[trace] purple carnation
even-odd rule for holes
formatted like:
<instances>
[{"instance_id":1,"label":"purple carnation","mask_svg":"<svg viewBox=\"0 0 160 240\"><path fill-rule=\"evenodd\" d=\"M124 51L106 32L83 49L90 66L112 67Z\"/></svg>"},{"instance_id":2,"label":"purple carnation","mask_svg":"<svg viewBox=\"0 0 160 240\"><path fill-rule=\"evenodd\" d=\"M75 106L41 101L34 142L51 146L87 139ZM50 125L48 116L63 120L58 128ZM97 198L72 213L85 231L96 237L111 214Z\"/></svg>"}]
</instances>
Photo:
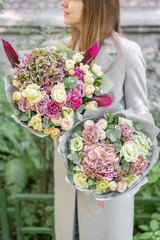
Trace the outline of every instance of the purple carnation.
<instances>
[{"instance_id":1,"label":"purple carnation","mask_svg":"<svg viewBox=\"0 0 160 240\"><path fill-rule=\"evenodd\" d=\"M27 112L33 109L32 108L32 107L27 98L24 97L17 103L19 108L22 112Z\"/></svg>"},{"instance_id":2,"label":"purple carnation","mask_svg":"<svg viewBox=\"0 0 160 240\"><path fill-rule=\"evenodd\" d=\"M78 77L78 79L83 81L84 75L85 75L81 69L79 68L81 67L75 67L74 70L75 72L74 76Z\"/></svg>"},{"instance_id":3,"label":"purple carnation","mask_svg":"<svg viewBox=\"0 0 160 240\"><path fill-rule=\"evenodd\" d=\"M38 114L41 115L45 115L46 114L47 106L49 98L47 95L46 97L40 100L36 105L36 109Z\"/></svg>"},{"instance_id":4,"label":"purple carnation","mask_svg":"<svg viewBox=\"0 0 160 240\"><path fill-rule=\"evenodd\" d=\"M121 130L121 139L122 141L126 141L134 139L134 133L133 135L134 130L135 129L131 126L127 124L121 124L117 126L117 129Z\"/></svg>"},{"instance_id":5,"label":"purple carnation","mask_svg":"<svg viewBox=\"0 0 160 240\"><path fill-rule=\"evenodd\" d=\"M52 118L56 116L60 116L61 114L61 108L63 104L61 103L59 103L55 101L52 99L51 98L48 102L46 112L47 115Z\"/></svg>"},{"instance_id":6,"label":"purple carnation","mask_svg":"<svg viewBox=\"0 0 160 240\"><path fill-rule=\"evenodd\" d=\"M83 98L85 95L85 87L84 83L80 80L78 80L77 85L73 90L73 92L77 92L76 93L78 92Z\"/></svg>"}]
</instances>

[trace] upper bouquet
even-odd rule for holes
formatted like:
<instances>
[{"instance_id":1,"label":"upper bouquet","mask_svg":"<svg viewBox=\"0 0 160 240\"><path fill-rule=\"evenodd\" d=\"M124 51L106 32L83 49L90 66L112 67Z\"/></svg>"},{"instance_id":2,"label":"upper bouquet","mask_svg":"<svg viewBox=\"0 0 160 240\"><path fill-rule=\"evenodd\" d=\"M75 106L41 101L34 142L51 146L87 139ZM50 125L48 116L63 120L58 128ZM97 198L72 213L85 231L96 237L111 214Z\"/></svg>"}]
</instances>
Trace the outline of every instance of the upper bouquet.
<instances>
[{"instance_id":1,"label":"upper bouquet","mask_svg":"<svg viewBox=\"0 0 160 240\"><path fill-rule=\"evenodd\" d=\"M54 138L60 135L60 131L67 131L71 129L76 121L82 118L82 114L87 110L97 110L99 106L108 106L112 103L112 99L106 94L104 94L97 96L97 92L100 92L102 80L108 83L108 90L111 88L112 84L108 78L103 73L100 66L92 62L93 58L98 52L98 48L97 43L90 49L86 53L74 52L69 51L70 58L68 57L67 52L59 50L55 47L45 48L40 49L36 48L20 57L11 46L10 44L3 40L4 49L14 69L14 77L7 86L7 91L14 113L14 119L37 135L42 136L50 135Z\"/></svg>"},{"instance_id":2,"label":"upper bouquet","mask_svg":"<svg viewBox=\"0 0 160 240\"><path fill-rule=\"evenodd\" d=\"M113 112L107 112L99 115L99 111L97 111L96 118L91 117L76 124L73 130L69 132L60 138L60 145L59 149L66 161L67 173L66 180L75 186L79 190L88 194L92 194L96 199L107 200L112 197L127 192L131 189L135 192L134 187L138 186L143 178L149 170L152 161L156 161L155 153L157 154L156 150L152 142L156 134L152 132L154 129L151 124L142 120L142 118L137 118L133 113L129 116L130 110L125 110L115 113L113 118Z\"/></svg>"}]
</instances>

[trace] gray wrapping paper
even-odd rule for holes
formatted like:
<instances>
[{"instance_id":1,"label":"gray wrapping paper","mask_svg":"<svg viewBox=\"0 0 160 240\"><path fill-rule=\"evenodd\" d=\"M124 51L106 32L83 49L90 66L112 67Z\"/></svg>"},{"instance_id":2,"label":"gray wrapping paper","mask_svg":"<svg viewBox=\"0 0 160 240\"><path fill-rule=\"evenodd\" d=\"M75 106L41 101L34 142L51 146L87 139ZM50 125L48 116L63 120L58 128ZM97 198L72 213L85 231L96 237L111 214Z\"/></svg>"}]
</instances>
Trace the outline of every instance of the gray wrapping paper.
<instances>
[{"instance_id":1,"label":"gray wrapping paper","mask_svg":"<svg viewBox=\"0 0 160 240\"><path fill-rule=\"evenodd\" d=\"M117 192L110 192L106 194L102 195L96 194L94 190L82 189L75 185L74 186L76 189L81 191L85 193L85 194L92 195L96 200L100 201L104 201L113 199L117 197L124 196L130 197L136 194L140 188L142 186L148 182L148 180L146 176L149 172L157 160L159 155L160 149L157 145L157 141L156 137L160 131L160 129L156 127L152 120L146 118L146 113L139 115L139 116L135 114L132 108L126 110L122 109L120 105L119 104L115 105L114 104L106 108L107 107L105 107L95 111L90 110L85 112L83 116L83 120L76 123L74 127L69 131L59 138L59 145L57 150L61 154L64 159L64 163L66 168L68 168L68 161L67 157L68 153L68 149L67 148L69 139L70 139L73 132L78 125L82 125L86 120L91 119L97 119L104 118L104 114L109 114L109 112L113 112L113 117L116 117L121 116L126 118L131 119L135 122L143 123L143 126L142 131L145 135L151 139L152 145L152 153L148 158L148 162L150 163L143 173L140 176L139 180L132 184L132 186L122 193L115 191ZM65 179L68 183L70 183L71 184L68 178L67 173Z\"/></svg>"}]
</instances>

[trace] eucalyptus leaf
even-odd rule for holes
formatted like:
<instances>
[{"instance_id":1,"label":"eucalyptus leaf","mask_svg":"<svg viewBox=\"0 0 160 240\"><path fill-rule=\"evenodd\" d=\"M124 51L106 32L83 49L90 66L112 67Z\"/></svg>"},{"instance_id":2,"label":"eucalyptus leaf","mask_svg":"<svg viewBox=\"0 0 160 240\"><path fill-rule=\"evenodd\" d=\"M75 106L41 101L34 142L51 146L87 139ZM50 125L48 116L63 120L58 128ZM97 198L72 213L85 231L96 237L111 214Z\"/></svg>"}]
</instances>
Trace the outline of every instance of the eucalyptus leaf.
<instances>
[{"instance_id":1,"label":"eucalyptus leaf","mask_svg":"<svg viewBox=\"0 0 160 240\"><path fill-rule=\"evenodd\" d=\"M74 159L73 161L75 164L79 164L81 162L81 158L79 156L78 159Z\"/></svg>"}]
</instances>

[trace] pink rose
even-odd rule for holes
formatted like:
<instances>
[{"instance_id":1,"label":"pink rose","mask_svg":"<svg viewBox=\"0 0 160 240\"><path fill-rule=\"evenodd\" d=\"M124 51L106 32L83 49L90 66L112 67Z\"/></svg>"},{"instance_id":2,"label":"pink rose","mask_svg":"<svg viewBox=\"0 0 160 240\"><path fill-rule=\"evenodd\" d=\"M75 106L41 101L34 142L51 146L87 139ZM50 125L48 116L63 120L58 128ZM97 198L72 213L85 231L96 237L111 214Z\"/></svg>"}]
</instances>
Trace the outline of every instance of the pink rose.
<instances>
[{"instance_id":1,"label":"pink rose","mask_svg":"<svg viewBox=\"0 0 160 240\"><path fill-rule=\"evenodd\" d=\"M17 103L19 108L22 112L27 112L33 109L32 108L32 107L27 98L24 97Z\"/></svg>"},{"instance_id":2,"label":"pink rose","mask_svg":"<svg viewBox=\"0 0 160 240\"><path fill-rule=\"evenodd\" d=\"M41 115L45 115L46 113L47 106L49 98L48 96L44 98L39 101L36 105L36 109L38 114Z\"/></svg>"}]
</instances>

